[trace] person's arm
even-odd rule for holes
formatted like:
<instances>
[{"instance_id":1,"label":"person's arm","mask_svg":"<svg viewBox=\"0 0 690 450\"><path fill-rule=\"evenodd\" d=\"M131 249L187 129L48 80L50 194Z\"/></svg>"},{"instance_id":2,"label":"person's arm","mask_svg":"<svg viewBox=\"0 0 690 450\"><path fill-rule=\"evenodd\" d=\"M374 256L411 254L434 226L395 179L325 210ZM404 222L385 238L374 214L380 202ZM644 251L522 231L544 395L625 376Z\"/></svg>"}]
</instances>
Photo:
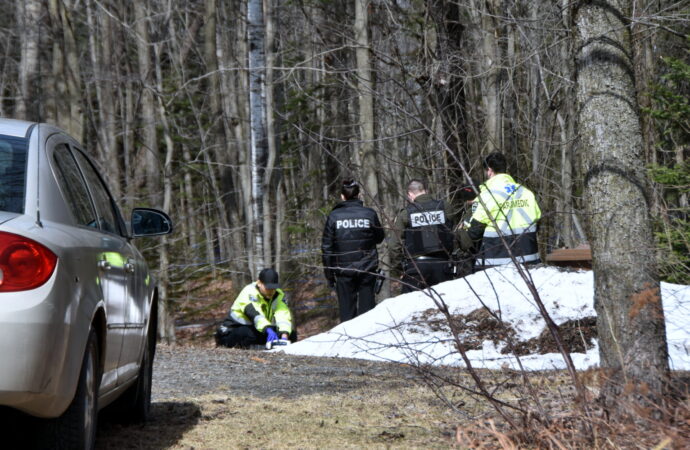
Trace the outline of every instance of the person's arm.
<instances>
[{"instance_id":1,"label":"person's arm","mask_svg":"<svg viewBox=\"0 0 690 450\"><path fill-rule=\"evenodd\" d=\"M278 333L281 337L287 339L292 332L293 329L292 316L288 306L284 300L284 293L281 292L276 300L274 300L275 308L274 318Z\"/></svg>"},{"instance_id":2,"label":"person's arm","mask_svg":"<svg viewBox=\"0 0 690 450\"><path fill-rule=\"evenodd\" d=\"M257 297L259 293L247 293L246 305L244 305L243 312L253 323L257 331L261 332L265 332L266 327L271 326L271 322L265 317L261 309L260 301Z\"/></svg>"},{"instance_id":3,"label":"person's arm","mask_svg":"<svg viewBox=\"0 0 690 450\"><path fill-rule=\"evenodd\" d=\"M326 221L322 237L322 263L324 270L324 274L330 285L333 285L335 281L335 274L333 268L334 264L334 260L333 256L335 243L335 236L333 222L330 215L329 215Z\"/></svg>"},{"instance_id":4,"label":"person's arm","mask_svg":"<svg viewBox=\"0 0 690 450\"><path fill-rule=\"evenodd\" d=\"M466 236L469 240L462 244L465 249L464 244L468 244L467 249L471 248L474 242L478 241L482 239L486 224L485 224L474 219L471 219L470 223L470 227L466 231Z\"/></svg>"},{"instance_id":5,"label":"person's arm","mask_svg":"<svg viewBox=\"0 0 690 450\"><path fill-rule=\"evenodd\" d=\"M376 244L380 244L383 240L385 236L385 233L378 216L374 211L374 239Z\"/></svg>"},{"instance_id":6,"label":"person's arm","mask_svg":"<svg viewBox=\"0 0 690 450\"><path fill-rule=\"evenodd\" d=\"M480 195L473 203L473 213L467 218L463 218L463 222L461 228L458 232L458 236L462 250L470 250L482 239L485 229L491 221L491 217L495 212L496 202L489 191L483 185L480 189Z\"/></svg>"}]
</instances>

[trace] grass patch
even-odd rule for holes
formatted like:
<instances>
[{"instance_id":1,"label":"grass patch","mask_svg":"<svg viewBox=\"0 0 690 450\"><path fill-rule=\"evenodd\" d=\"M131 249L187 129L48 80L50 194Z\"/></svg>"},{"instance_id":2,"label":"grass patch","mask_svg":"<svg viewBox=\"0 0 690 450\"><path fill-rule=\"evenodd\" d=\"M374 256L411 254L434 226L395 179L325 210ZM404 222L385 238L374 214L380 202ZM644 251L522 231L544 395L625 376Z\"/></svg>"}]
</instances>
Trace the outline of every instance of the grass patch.
<instances>
[{"instance_id":1,"label":"grass patch","mask_svg":"<svg viewBox=\"0 0 690 450\"><path fill-rule=\"evenodd\" d=\"M290 397L260 397L236 394L229 386L220 389L215 393L196 398L176 399L153 403L153 419L145 426L126 426L104 423L99 427L97 449L157 449L286 448L448 448L454 441L458 417L426 387L409 380L402 382L383 377L362 378L362 387L329 393L319 393ZM464 403L472 403L474 409L482 410L486 407L466 399Z\"/></svg>"}]
</instances>

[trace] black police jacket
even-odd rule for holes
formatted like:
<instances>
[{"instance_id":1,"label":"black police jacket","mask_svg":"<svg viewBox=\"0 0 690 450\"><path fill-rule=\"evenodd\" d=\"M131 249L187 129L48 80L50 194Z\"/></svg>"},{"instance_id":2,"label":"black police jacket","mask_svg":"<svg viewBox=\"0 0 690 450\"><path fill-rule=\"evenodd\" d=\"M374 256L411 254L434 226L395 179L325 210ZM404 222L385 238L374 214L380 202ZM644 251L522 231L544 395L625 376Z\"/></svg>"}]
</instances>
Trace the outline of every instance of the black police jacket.
<instances>
[{"instance_id":1,"label":"black police jacket","mask_svg":"<svg viewBox=\"0 0 690 450\"><path fill-rule=\"evenodd\" d=\"M374 272L378 266L378 255L376 247L384 238L384 232L377 214L373 209L363 206L362 201L353 199L344 201L336 205L328 216L324 229L322 241L322 260L327 279L332 280L335 275L353 275L359 272Z\"/></svg>"},{"instance_id":2,"label":"black police jacket","mask_svg":"<svg viewBox=\"0 0 690 450\"><path fill-rule=\"evenodd\" d=\"M416 201L407 205L406 210L408 215L404 232L404 238L406 254L413 257L422 256L428 256L449 259L454 249L453 223L448 216L443 201L433 199L425 195L419 197Z\"/></svg>"}]
</instances>

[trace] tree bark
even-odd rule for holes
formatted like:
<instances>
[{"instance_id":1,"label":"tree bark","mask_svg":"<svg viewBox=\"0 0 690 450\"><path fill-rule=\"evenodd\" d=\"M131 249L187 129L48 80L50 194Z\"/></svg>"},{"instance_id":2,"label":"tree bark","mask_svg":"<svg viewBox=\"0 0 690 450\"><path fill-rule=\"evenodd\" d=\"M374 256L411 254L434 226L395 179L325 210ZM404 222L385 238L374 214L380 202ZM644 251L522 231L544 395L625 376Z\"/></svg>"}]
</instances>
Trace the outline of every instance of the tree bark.
<instances>
[{"instance_id":1,"label":"tree bark","mask_svg":"<svg viewBox=\"0 0 690 450\"><path fill-rule=\"evenodd\" d=\"M355 0L355 18L354 29L356 49L357 83L359 121L359 143L356 147L358 166L364 187L364 195L373 203L378 197L378 183L375 142L374 93L374 86L370 53L368 0Z\"/></svg>"},{"instance_id":2,"label":"tree bark","mask_svg":"<svg viewBox=\"0 0 690 450\"><path fill-rule=\"evenodd\" d=\"M219 207L219 219L217 229L217 238L221 261L231 258L227 242L226 235L229 231L228 220L226 213L226 203L221 199L227 195L225 191L223 182L225 173L229 171L224 164L227 160L227 139L225 133L225 115L222 107L223 93L221 89L217 42L217 0L204 0L204 57L207 74L207 89L210 108L210 123L208 133L209 144L204 152L211 154L205 157L216 162L215 168L209 165L209 175L212 179L212 184Z\"/></svg>"},{"instance_id":3,"label":"tree bark","mask_svg":"<svg viewBox=\"0 0 690 450\"><path fill-rule=\"evenodd\" d=\"M249 48L248 60L250 97L249 102L251 130L250 136L252 211L252 218L251 227L254 247L252 251L254 258L252 270L257 271L264 267L266 263L264 256L263 215L265 214L263 200L265 193L266 166L268 154L268 145L266 125L266 75L264 14L262 0L249 0L247 4L247 16L248 20L247 37Z\"/></svg>"},{"instance_id":4,"label":"tree bark","mask_svg":"<svg viewBox=\"0 0 690 450\"><path fill-rule=\"evenodd\" d=\"M656 403L661 399L668 376L668 358L662 302L654 253L654 245L649 210L650 206L648 185L645 170L638 108L635 91L629 31L630 0L582 2L574 13L575 23L578 118L579 135L584 165L585 201L595 278L594 302L596 311L601 365L609 374L601 393L601 399L609 410L622 415L630 405L625 400L639 401L646 398Z\"/></svg>"},{"instance_id":5,"label":"tree bark","mask_svg":"<svg viewBox=\"0 0 690 450\"><path fill-rule=\"evenodd\" d=\"M116 130L117 118L115 102L115 85L113 78L113 71L105 71L106 67L112 68L114 64L112 46L115 41L112 25L112 20L109 15L102 12L101 8L97 8L100 14L95 13L92 0L86 2L87 10L87 19L89 27L92 31L89 35L89 47L94 80L94 87L98 104L98 123L102 130L97 136L101 159L108 169L107 174L112 193L119 200L121 196L121 174L119 158L116 147Z\"/></svg>"},{"instance_id":6,"label":"tree bark","mask_svg":"<svg viewBox=\"0 0 690 450\"><path fill-rule=\"evenodd\" d=\"M265 57L266 63L265 79L266 109L266 123L267 159L265 168L264 185L263 191L269 195L263 195L263 241L264 251L263 258L267 266L275 267L273 248L278 238L280 223L275 220L277 213L273 208L283 208L283 204L277 202L277 178L275 170L276 163L279 158L278 147L276 138L277 124L275 120L274 71L276 56L274 51L275 43L275 22L273 18L273 8L270 0L263 0L263 5L265 21L266 53ZM280 258L280 253L275 253L275 258Z\"/></svg>"},{"instance_id":7,"label":"tree bark","mask_svg":"<svg viewBox=\"0 0 690 450\"><path fill-rule=\"evenodd\" d=\"M55 117L56 122L70 134L80 140L83 138L83 130L82 93L80 64L78 57L78 48L72 28L72 24L64 3L53 0L49 1L49 11L53 28L54 41L53 46L53 78L56 88L52 97L54 105Z\"/></svg>"},{"instance_id":8,"label":"tree bark","mask_svg":"<svg viewBox=\"0 0 690 450\"><path fill-rule=\"evenodd\" d=\"M168 293L168 288L170 280L169 265L170 260L169 253L169 239L167 235L162 237L159 253L159 292L158 331L159 337L169 343L176 342L175 325ZM166 151L163 182L163 210L171 215L173 179L172 161L175 149L169 124L167 112L160 96L158 96L158 117L163 126L163 135ZM163 92L163 79L159 53L154 46L156 82L157 92Z\"/></svg>"},{"instance_id":9,"label":"tree bark","mask_svg":"<svg viewBox=\"0 0 690 450\"><path fill-rule=\"evenodd\" d=\"M16 105L15 118L29 120L40 120L40 98L37 94L37 77L39 65L39 54L42 2L38 0L26 0L16 3L16 15L20 37L21 53L19 68L19 91Z\"/></svg>"},{"instance_id":10,"label":"tree bark","mask_svg":"<svg viewBox=\"0 0 690 450\"><path fill-rule=\"evenodd\" d=\"M445 156L449 166L454 169L455 175L449 184L456 184L463 185L468 184L469 180L464 179L462 172L458 166L458 162L466 168L470 167L466 144L467 140L466 106L464 87L466 81L461 74L465 71L463 65L462 48L469 43L465 38L466 27L462 22L462 17L458 3L443 0L431 0L426 3L434 22L436 32L431 40L436 42L435 49L430 53L436 55L437 61L429 61L428 66L437 70L430 74L431 86L433 90L431 99L435 113L438 117L441 138L447 147L454 154L455 158Z\"/></svg>"},{"instance_id":11,"label":"tree bark","mask_svg":"<svg viewBox=\"0 0 690 450\"><path fill-rule=\"evenodd\" d=\"M158 158L158 148L156 124L155 103L153 96L152 81L153 75L152 60L150 47L149 24L150 20L148 6L150 0L140 0L133 3L135 18L137 56L141 99L141 123L143 139L143 144L140 149L139 158L140 165L137 166L138 173L137 180L140 186L145 188L149 205L160 207L163 200L160 188L160 164Z\"/></svg>"},{"instance_id":12,"label":"tree bark","mask_svg":"<svg viewBox=\"0 0 690 450\"><path fill-rule=\"evenodd\" d=\"M224 201L229 215L227 219L234 226L229 231L228 243L231 254L230 266L233 274L242 274L251 266L245 257L238 258L237 255L248 255L247 249L253 247L247 225L251 216L251 187L247 148L248 122L247 110L248 98L247 70L231 70L241 61L246 59L247 52L246 31L246 23L244 15L237 16L236 12L242 8L241 2L235 0L227 3L224 9L219 10L220 23L230 24L219 29L218 48L220 65L225 131L228 138L226 149L226 160L230 170L226 185ZM243 282L242 277L234 276L235 281Z\"/></svg>"},{"instance_id":13,"label":"tree bark","mask_svg":"<svg viewBox=\"0 0 690 450\"><path fill-rule=\"evenodd\" d=\"M478 32L479 52L476 73L480 75L480 95L483 112L484 128L484 135L482 139L484 148L482 153L486 154L492 151L502 150L501 134L502 122L502 111L499 94L500 82L500 50L498 42L499 31L497 21L498 13L500 9L499 0L489 0L483 1L471 0L471 6L470 10Z\"/></svg>"}]
</instances>

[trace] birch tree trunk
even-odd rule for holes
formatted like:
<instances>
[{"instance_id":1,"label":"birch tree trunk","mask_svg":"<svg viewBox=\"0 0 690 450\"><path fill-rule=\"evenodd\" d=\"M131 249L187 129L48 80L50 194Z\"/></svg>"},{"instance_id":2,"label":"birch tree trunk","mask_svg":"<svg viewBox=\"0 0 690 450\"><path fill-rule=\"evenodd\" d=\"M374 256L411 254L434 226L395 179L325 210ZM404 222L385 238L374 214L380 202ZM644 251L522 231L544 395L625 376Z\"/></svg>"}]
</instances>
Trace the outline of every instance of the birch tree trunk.
<instances>
[{"instance_id":1,"label":"birch tree trunk","mask_svg":"<svg viewBox=\"0 0 690 450\"><path fill-rule=\"evenodd\" d=\"M607 2L582 2L574 13L575 33L579 137L583 154L585 181L585 208L588 219L588 234L592 250L595 285L594 299L597 319L601 366L607 371L608 377L600 395L606 407L615 414L624 414L629 405L625 400L638 401L646 397L655 403L661 399L668 376L668 359L664 315L654 254L655 249L650 218L650 200L645 170L638 108L635 92L629 25L631 0L611 0Z\"/></svg>"},{"instance_id":2,"label":"birch tree trunk","mask_svg":"<svg viewBox=\"0 0 690 450\"><path fill-rule=\"evenodd\" d=\"M252 207L251 230L254 246L251 252L254 256L253 272L265 267L263 225L264 206L263 202L265 182L265 171L268 152L268 146L266 124L266 91L265 34L262 0L248 0L247 9L248 26L247 31L249 47L248 61L249 77L249 89L250 95L249 102L251 131L250 136L251 173L251 203Z\"/></svg>"},{"instance_id":3,"label":"birch tree trunk","mask_svg":"<svg viewBox=\"0 0 690 450\"><path fill-rule=\"evenodd\" d=\"M39 65L39 48L42 2L38 0L27 0L16 3L16 13L18 28L20 35L21 55L18 78L20 91L17 99L15 115L17 119L38 120L40 112L40 103L37 99L36 87L37 83L36 77Z\"/></svg>"},{"instance_id":4,"label":"birch tree trunk","mask_svg":"<svg viewBox=\"0 0 690 450\"><path fill-rule=\"evenodd\" d=\"M274 220L277 214L273 209L272 204L276 208L283 208L284 204L278 203L277 188L275 182L275 166L279 156L276 138L276 123L274 119L275 101L274 94L274 77L275 55L273 50L275 45L275 22L273 18L273 9L270 0L263 0L265 22L266 48L266 76L265 80L266 108L266 134L268 155L265 169L264 186L263 192L269 194L263 196L263 242L264 250L263 259L268 266L274 267L273 254L273 248L280 232L278 222ZM276 252L276 259L280 256L280 252ZM276 230L273 229L276 223Z\"/></svg>"}]
</instances>

